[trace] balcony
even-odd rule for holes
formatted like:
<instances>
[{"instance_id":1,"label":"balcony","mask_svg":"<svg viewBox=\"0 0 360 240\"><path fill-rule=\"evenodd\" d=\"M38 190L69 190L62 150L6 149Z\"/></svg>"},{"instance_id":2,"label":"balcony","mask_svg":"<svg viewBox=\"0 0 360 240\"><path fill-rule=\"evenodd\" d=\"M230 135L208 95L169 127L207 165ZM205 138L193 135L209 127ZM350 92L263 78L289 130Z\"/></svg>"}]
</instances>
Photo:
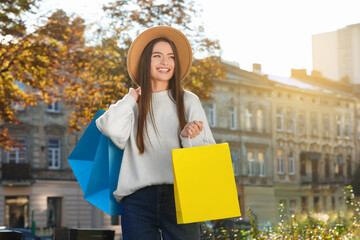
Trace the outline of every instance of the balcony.
<instances>
[{"instance_id":1,"label":"balcony","mask_svg":"<svg viewBox=\"0 0 360 240\"><path fill-rule=\"evenodd\" d=\"M3 163L1 167L1 171L2 175L1 180L3 181L20 182L28 180L31 180L32 178L31 164L29 163Z\"/></svg>"},{"instance_id":2,"label":"balcony","mask_svg":"<svg viewBox=\"0 0 360 240\"><path fill-rule=\"evenodd\" d=\"M336 176L329 178L325 178L321 177L316 174L310 174L312 173L308 174L307 174L300 177L300 181L301 185L342 185L345 183L345 178L342 176Z\"/></svg>"}]
</instances>

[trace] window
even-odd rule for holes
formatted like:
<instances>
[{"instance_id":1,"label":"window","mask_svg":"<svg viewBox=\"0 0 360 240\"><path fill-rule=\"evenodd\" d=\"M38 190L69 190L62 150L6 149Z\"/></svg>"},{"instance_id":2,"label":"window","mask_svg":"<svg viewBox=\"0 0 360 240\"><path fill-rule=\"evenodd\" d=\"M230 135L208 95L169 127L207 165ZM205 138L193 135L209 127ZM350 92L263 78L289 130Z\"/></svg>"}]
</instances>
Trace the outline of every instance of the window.
<instances>
[{"instance_id":1,"label":"window","mask_svg":"<svg viewBox=\"0 0 360 240\"><path fill-rule=\"evenodd\" d=\"M56 139L49 139L48 144L48 168L51 169L60 169L60 141Z\"/></svg>"},{"instance_id":2,"label":"window","mask_svg":"<svg viewBox=\"0 0 360 240\"><path fill-rule=\"evenodd\" d=\"M289 169L289 173L290 175L294 175L295 173L295 163L294 159L293 152L289 152L288 156L288 160L289 164L288 163Z\"/></svg>"},{"instance_id":3,"label":"window","mask_svg":"<svg viewBox=\"0 0 360 240\"><path fill-rule=\"evenodd\" d=\"M246 121L245 126L246 124L246 130L253 130L253 116L250 110L248 109L250 108L246 108L245 113L245 117Z\"/></svg>"},{"instance_id":4,"label":"window","mask_svg":"<svg viewBox=\"0 0 360 240\"><path fill-rule=\"evenodd\" d=\"M3 206L3 207L5 211L4 217L2 214L2 217L5 221L5 225L9 226L11 228L28 228L30 227L28 223L30 222L29 215L29 197L27 196L3 196L2 194L2 197L5 201L5 206Z\"/></svg>"},{"instance_id":5,"label":"window","mask_svg":"<svg viewBox=\"0 0 360 240\"><path fill-rule=\"evenodd\" d=\"M305 112L299 112L297 124L297 127L299 136L305 136L306 134L306 123Z\"/></svg>"},{"instance_id":6,"label":"window","mask_svg":"<svg viewBox=\"0 0 360 240\"><path fill-rule=\"evenodd\" d=\"M209 124L211 127L215 127L216 125L216 107L215 103L210 103L212 104L209 104L207 109L208 111L208 118Z\"/></svg>"},{"instance_id":7,"label":"window","mask_svg":"<svg viewBox=\"0 0 360 240\"><path fill-rule=\"evenodd\" d=\"M323 137L329 138L330 136L330 119L329 114L323 114Z\"/></svg>"},{"instance_id":8,"label":"window","mask_svg":"<svg viewBox=\"0 0 360 240\"><path fill-rule=\"evenodd\" d=\"M263 132L264 130L264 116L263 111L262 109L258 109L256 112L256 128L258 132Z\"/></svg>"},{"instance_id":9,"label":"window","mask_svg":"<svg viewBox=\"0 0 360 240\"><path fill-rule=\"evenodd\" d=\"M314 211L317 212L321 211L320 210L320 198L317 196L315 196L313 200L314 202L313 203L314 207Z\"/></svg>"},{"instance_id":10,"label":"window","mask_svg":"<svg viewBox=\"0 0 360 240\"><path fill-rule=\"evenodd\" d=\"M351 159L351 155L347 155L346 160L347 177L347 178L351 178L352 176L352 168Z\"/></svg>"},{"instance_id":11,"label":"window","mask_svg":"<svg viewBox=\"0 0 360 240\"><path fill-rule=\"evenodd\" d=\"M9 151L7 153L7 162L10 163L17 163L15 164L22 163L26 163L27 161L27 143L26 138L17 138L17 140L19 147L14 147Z\"/></svg>"},{"instance_id":12,"label":"window","mask_svg":"<svg viewBox=\"0 0 360 240\"><path fill-rule=\"evenodd\" d=\"M337 155L336 160L334 172L335 172L335 176L338 177L343 176L343 159L342 155Z\"/></svg>"},{"instance_id":13,"label":"window","mask_svg":"<svg viewBox=\"0 0 360 240\"><path fill-rule=\"evenodd\" d=\"M231 155L232 162L233 166L234 175L237 176L238 174L238 161L239 157L238 156L238 152L236 151L230 151Z\"/></svg>"},{"instance_id":14,"label":"window","mask_svg":"<svg viewBox=\"0 0 360 240\"><path fill-rule=\"evenodd\" d=\"M58 100L57 102L56 102L49 104L48 103L47 111L49 112L53 112L57 113L60 112L60 104Z\"/></svg>"},{"instance_id":15,"label":"window","mask_svg":"<svg viewBox=\"0 0 360 240\"><path fill-rule=\"evenodd\" d=\"M322 197L323 203L323 210L326 211L327 209L327 197L325 196Z\"/></svg>"},{"instance_id":16,"label":"window","mask_svg":"<svg viewBox=\"0 0 360 240\"><path fill-rule=\"evenodd\" d=\"M230 107L229 111L230 127L231 130L235 130L237 127L237 122L236 107L232 106L234 107Z\"/></svg>"},{"instance_id":17,"label":"window","mask_svg":"<svg viewBox=\"0 0 360 240\"><path fill-rule=\"evenodd\" d=\"M47 227L53 228L54 227L58 227L62 226L61 222L62 216L61 217L62 207L62 198L60 197L48 197L47 200L47 207L48 211L47 216Z\"/></svg>"},{"instance_id":18,"label":"window","mask_svg":"<svg viewBox=\"0 0 360 240\"><path fill-rule=\"evenodd\" d=\"M278 172L279 174L283 174L284 172L284 166L283 155L283 151L281 150L277 150L277 154L278 166Z\"/></svg>"},{"instance_id":19,"label":"window","mask_svg":"<svg viewBox=\"0 0 360 240\"><path fill-rule=\"evenodd\" d=\"M295 124L296 120L293 112L291 111L293 110L287 110L286 117L286 128L287 132L292 133L296 134L295 133Z\"/></svg>"},{"instance_id":20,"label":"window","mask_svg":"<svg viewBox=\"0 0 360 240\"><path fill-rule=\"evenodd\" d=\"M330 176L330 163L329 154L325 154L324 159L324 164L325 178L329 178Z\"/></svg>"},{"instance_id":21,"label":"window","mask_svg":"<svg viewBox=\"0 0 360 240\"><path fill-rule=\"evenodd\" d=\"M308 207L306 206L308 205L307 201L307 197L306 196L302 196L304 197L301 197L301 213L305 213L306 212Z\"/></svg>"},{"instance_id":22,"label":"window","mask_svg":"<svg viewBox=\"0 0 360 240\"><path fill-rule=\"evenodd\" d=\"M300 154L300 175L302 176L306 176L306 158L305 154Z\"/></svg>"},{"instance_id":23,"label":"window","mask_svg":"<svg viewBox=\"0 0 360 240\"><path fill-rule=\"evenodd\" d=\"M313 112L311 114L311 136L318 136L318 124L317 113Z\"/></svg>"},{"instance_id":24,"label":"window","mask_svg":"<svg viewBox=\"0 0 360 240\"><path fill-rule=\"evenodd\" d=\"M291 201L290 199L290 205L289 209L290 215L292 215L296 213L297 211L296 200L292 199Z\"/></svg>"},{"instance_id":25,"label":"window","mask_svg":"<svg viewBox=\"0 0 360 240\"><path fill-rule=\"evenodd\" d=\"M336 136L339 138L343 137L342 136L342 120L340 115L338 113L335 117L336 129Z\"/></svg>"},{"instance_id":26,"label":"window","mask_svg":"<svg viewBox=\"0 0 360 240\"><path fill-rule=\"evenodd\" d=\"M254 176L255 174L255 169L254 156L253 152L248 152L247 154L249 169L249 176Z\"/></svg>"},{"instance_id":27,"label":"window","mask_svg":"<svg viewBox=\"0 0 360 240\"><path fill-rule=\"evenodd\" d=\"M266 175L265 170L265 165L264 154L263 152L259 152L258 154L259 168L259 175L260 177L264 177Z\"/></svg>"},{"instance_id":28,"label":"window","mask_svg":"<svg viewBox=\"0 0 360 240\"><path fill-rule=\"evenodd\" d=\"M351 134L351 127L350 118L351 117L347 116L345 118L344 134L345 137L349 138Z\"/></svg>"},{"instance_id":29,"label":"window","mask_svg":"<svg viewBox=\"0 0 360 240\"><path fill-rule=\"evenodd\" d=\"M283 131L283 115L282 108L277 108L276 111L276 123L277 131Z\"/></svg>"}]
</instances>

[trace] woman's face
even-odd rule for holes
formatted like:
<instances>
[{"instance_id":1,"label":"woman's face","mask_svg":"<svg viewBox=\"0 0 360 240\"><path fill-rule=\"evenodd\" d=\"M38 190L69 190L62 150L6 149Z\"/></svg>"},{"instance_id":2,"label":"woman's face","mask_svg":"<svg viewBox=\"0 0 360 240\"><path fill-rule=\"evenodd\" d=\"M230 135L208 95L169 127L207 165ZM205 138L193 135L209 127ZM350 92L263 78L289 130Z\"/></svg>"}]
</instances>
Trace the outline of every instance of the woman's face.
<instances>
[{"instance_id":1,"label":"woman's face","mask_svg":"<svg viewBox=\"0 0 360 240\"><path fill-rule=\"evenodd\" d=\"M175 62L173 50L168 42L163 42L163 41L155 44L153 48L151 57L150 74L150 78L153 84L157 85L168 86L169 82L173 75L174 74Z\"/></svg>"}]
</instances>

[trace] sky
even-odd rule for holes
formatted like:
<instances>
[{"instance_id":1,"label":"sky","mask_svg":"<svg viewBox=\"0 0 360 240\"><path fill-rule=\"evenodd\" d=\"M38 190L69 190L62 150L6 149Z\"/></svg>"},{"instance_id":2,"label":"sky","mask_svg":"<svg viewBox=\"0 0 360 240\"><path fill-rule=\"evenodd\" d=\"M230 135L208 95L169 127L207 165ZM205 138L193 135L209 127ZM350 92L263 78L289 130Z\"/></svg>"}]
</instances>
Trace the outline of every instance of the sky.
<instances>
[{"instance_id":1,"label":"sky","mask_svg":"<svg viewBox=\"0 0 360 240\"><path fill-rule=\"evenodd\" d=\"M205 28L205 32L208 37L219 40L222 51L222 59L239 65L241 69L251 71L253 63L262 64L262 71L267 74L289 77L292 68L307 69L310 75L312 68L312 35L326 32L335 31L350 25L360 23L360 0L220 0L195 0L199 7L203 8L201 18ZM101 5L106 1L94 0L43 0L42 11L46 11L55 8L61 8L68 12L74 12L90 22L101 17Z\"/></svg>"}]
</instances>

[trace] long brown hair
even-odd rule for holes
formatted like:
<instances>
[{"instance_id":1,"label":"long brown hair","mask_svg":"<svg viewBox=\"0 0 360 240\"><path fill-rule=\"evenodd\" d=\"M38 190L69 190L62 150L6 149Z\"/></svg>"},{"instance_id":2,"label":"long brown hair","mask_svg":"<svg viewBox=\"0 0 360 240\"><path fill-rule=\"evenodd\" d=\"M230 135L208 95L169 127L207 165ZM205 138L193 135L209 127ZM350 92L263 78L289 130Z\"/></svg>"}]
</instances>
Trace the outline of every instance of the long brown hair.
<instances>
[{"instance_id":1,"label":"long brown hair","mask_svg":"<svg viewBox=\"0 0 360 240\"><path fill-rule=\"evenodd\" d=\"M179 124L180 130L183 129L186 124L184 101L184 92L183 88L181 84L180 69L181 68L180 63L178 56L177 48L173 42L165 38L158 38L149 42L142 53L139 64L139 73L140 79L141 95L139 98L138 109L138 113L137 134L136 141L140 154L143 154L145 150L144 139L144 129L149 140L148 132L147 127L147 121L146 121L148 113L150 114L151 121L157 133L155 121L153 114L152 107L152 87L150 77L150 72L151 58L154 45L159 42L165 42L169 43L174 53L175 60L175 64L174 73L172 77L169 81L169 87L170 96L176 105Z\"/></svg>"}]
</instances>

